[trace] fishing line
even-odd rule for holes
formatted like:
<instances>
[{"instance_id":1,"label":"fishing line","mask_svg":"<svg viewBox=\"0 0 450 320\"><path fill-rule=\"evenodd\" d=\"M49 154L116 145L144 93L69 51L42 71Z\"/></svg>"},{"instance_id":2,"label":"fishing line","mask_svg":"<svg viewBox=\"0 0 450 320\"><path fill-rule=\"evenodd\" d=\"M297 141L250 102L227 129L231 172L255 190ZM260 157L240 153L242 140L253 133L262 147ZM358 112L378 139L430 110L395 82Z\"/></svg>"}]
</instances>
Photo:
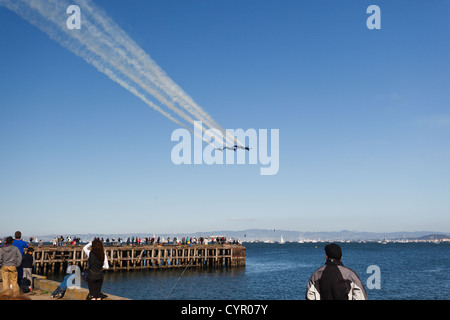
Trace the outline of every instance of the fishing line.
<instances>
[{"instance_id":1,"label":"fishing line","mask_svg":"<svg viewBox=\"0 0 450 320\"><path fill-rule=\"evenodd\" d=\"M194 257L190 259L189 263L188 263L181 274L178 278L174 285L167 296L165 300L168 300L169 297L177 285L179 281L183 276L185 272L189 266L192 260L195 259L195 250L194 252Z\"/></svg>"},{"instance_id":2,"label":"fishing line","mask_svg":"<svg viewBox=\"0 0 450 320\"><path fill-rule=\"evenodd\" d=\"M170 291L166 298L167 301L169 297L175 288L189 266L193 258L194 260L196 256L196 252L194 249L194 257L190 259L189 263L186 266L181 274L178 278L174 285ZM212 233L207 237L204 239L209 239L214 233Z\"/></svg>"}]
</instances>

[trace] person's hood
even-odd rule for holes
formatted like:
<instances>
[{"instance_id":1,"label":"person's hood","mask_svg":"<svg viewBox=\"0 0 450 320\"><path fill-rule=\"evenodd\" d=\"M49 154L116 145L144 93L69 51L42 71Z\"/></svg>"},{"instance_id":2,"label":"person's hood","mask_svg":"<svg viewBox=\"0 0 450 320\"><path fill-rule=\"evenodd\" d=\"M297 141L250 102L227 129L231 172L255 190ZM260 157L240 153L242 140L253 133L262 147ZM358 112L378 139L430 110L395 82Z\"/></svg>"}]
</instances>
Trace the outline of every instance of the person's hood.
<instances>
[{"instance_id":1,"label":"person's hood","mask_svg":"<svg viewBox=\"0 0 450 320\"><path fill-rule=\"evenodd\" d=\"M4 251L9 253L10 252L16 247L12 245L7 245L1 249L5 250Z\"/></svg>"}]
</instances>

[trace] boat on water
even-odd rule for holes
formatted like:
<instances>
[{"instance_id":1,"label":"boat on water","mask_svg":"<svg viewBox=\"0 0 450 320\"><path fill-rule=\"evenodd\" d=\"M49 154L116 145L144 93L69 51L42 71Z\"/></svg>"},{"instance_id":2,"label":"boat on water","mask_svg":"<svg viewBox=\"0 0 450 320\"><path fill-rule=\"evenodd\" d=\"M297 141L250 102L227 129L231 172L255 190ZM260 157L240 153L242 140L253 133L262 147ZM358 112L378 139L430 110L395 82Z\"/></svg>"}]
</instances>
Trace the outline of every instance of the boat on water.
<instances>
[{"instance_id":1,"label":"boat on water","mask_svg":"<svg viewBox=\"0 0 450 320\"><path fill-rule=\"evenodd\" d=\"M285 240L283 238L281 234L280 241L279 243L281 244L285 244Z\"/></svg>"}]
</instances>

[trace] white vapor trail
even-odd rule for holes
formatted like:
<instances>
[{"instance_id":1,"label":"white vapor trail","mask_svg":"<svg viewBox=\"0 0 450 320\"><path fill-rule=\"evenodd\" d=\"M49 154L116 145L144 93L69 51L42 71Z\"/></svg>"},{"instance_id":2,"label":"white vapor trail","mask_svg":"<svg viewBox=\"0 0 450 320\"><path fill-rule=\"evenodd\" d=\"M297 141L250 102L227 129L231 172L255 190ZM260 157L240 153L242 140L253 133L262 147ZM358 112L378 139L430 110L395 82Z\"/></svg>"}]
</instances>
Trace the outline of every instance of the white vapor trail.
<instances>
[{"instance_id":1,"label":"white vapor trail","mask_svg":"<svg viewBox=\"0 0 450 320\"><path fill-rule=\"evenodd\" d=\"M146 103L146 104L177 124L193 132L195 132L184 123L194 125L194 121L203 121L203 132L209 128L217 128L222 134L224 143L235 144L234 140L226 136L226 131L222 128L156 64L146 52L141 48L101 9L88 0L34 0L0 0L0 4L15 12L24 19L37 27L51 38L95 67L101 72ZM81 13L81 29L70 30L65 23L70 15L66 11L69 6L74 4L79 5ZM211 142L201 137L205 142Z\"/></svg>"}]
</instances>

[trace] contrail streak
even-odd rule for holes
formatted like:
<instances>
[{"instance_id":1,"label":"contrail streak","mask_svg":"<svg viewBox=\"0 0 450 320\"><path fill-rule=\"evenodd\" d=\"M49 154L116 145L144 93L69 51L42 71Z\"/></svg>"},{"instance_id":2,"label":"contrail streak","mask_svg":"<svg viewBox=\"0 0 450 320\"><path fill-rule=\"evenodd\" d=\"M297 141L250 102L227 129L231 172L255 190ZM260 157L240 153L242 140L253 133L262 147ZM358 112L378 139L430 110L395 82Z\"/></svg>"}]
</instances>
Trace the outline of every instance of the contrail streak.
<instances>
[{"instance_id":1,"label":"contrail streak","mask_svg":"<svg viewBox=\"0 0 450 320\"><path fill-rule=\"evenodd\" d=\"M194 126L194 121L201 121L205 126L201 129L205 132L208 128L217 128L222 134L225 144L235 144L233 140L226 135L226 131L222 128L154 62L148 54L141 48L101 9L88 0L40 0L0 0L0 4L5 6L29 22L37 27L51 38L95 67L111 79L136 96L149 106L159 112L173 122L193 132L182 120ZM74 4L79 5L81 12L81 30L68 30L66 23L69 16L66 12L68 6ZM201 137L205 142L212 143L203 137Z\"/></svg>"}]
</instances>

